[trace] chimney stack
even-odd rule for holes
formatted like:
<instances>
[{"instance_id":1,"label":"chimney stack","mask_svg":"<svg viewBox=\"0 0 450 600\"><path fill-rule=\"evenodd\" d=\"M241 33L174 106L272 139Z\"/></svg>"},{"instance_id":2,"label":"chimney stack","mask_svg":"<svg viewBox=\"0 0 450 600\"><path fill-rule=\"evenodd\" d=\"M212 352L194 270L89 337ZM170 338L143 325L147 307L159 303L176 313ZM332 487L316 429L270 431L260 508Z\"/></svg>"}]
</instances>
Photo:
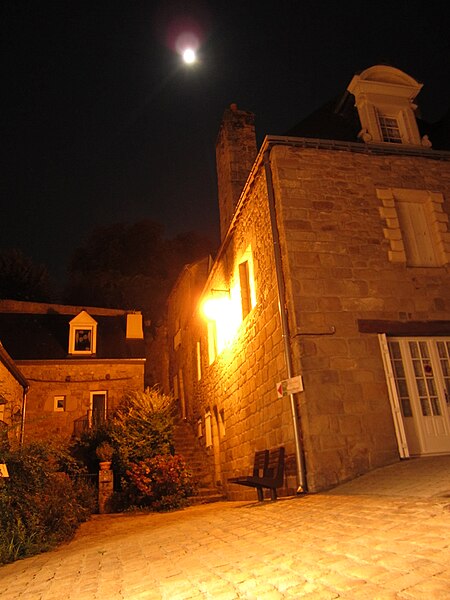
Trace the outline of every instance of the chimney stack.
<instances>
[{"instance_id":1,"label":"chimney stack","mask_svg":"<svg viewBox=\"0 0 450 600\"><path fill-rule=\"evenodd\" d=\"M219 204L221 241L225 238L238 201L257 154L256 136L254 123L255 117L253 113L239 110L234 102L224 113L216 144L216 163L218 182L218 194Z\"/></svg>"}]
</instances>

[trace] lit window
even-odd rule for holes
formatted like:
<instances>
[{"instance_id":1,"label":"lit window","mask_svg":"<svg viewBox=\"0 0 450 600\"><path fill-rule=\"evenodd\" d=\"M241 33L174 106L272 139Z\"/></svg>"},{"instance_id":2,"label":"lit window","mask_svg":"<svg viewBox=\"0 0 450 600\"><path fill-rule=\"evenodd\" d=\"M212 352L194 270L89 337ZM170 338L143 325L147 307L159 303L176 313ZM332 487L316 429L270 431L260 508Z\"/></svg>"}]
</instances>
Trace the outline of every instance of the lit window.
<instances>
[{"instance_id":1,"label":"lit window","mask_svg":"<svg viewBox=\"0 0 450 600\"><path fill-rule=\"evenodd\" d=\"M239 276L241 296L242 314L243 319L248 315L251 310L252 306L251 299L250 278L249 273L249 265L248 260L239 264Z\"/></svg>"},{"instance_id":2,"label":"lit window","mask_svg":"<svg viewBox=\"0 0 450 600\"><path fill-rule=\"evenodd\" d=\"M378 114L378 119L380 127L381 135L384 142L395 143L402 144L402 138L399 126L398 120L394 117Z\"/></svg>"},{"instance_id":3,"label":"lit window","mask_svg":"<svg viewBox=\"0 0 450 600\"><path fill-rule=\"evenodd\" d=\"M196 355L197 375L197 380L200 381L202 376L201 355L201 342L197 340L196 347Z\"/></svg>"},{"instance_id":4,"label":"lit window","mask_svg":"<svg viewBox=\"0 0 450 600\"><path fill-rule=\"evenodd\" d=\"M57 412L64 412L66 409L66 397L64 396L55 396L54 399L54 411Z\"/></svg>"}]
</instances>

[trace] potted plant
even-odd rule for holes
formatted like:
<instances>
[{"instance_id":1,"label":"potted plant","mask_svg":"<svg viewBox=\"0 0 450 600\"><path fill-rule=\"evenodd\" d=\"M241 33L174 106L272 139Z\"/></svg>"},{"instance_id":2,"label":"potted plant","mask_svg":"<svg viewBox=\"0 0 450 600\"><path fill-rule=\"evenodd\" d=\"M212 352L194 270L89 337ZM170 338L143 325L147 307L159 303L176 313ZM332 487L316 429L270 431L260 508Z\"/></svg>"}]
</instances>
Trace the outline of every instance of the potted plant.
<instances>
[{"instance_id":1,"label":"potted plant","mask_svg":"<svg viewBox=\"0 0 450 600\"><path fill-rule=\"evenodd\" d=\"M108 443L110 442L105 441L100 444L96 449L96 455L100 462L100 470L106 470L110 469L111 465L112 457L114 453L114 448Z\"/></svg>"}]
</instances>

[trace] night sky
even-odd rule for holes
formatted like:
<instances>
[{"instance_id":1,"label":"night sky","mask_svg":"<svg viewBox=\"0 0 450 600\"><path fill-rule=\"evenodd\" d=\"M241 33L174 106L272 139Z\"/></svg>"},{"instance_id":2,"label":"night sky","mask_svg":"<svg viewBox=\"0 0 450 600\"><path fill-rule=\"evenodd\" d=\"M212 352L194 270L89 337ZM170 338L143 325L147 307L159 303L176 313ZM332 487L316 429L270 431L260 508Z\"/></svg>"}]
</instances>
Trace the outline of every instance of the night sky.
<instances>
[{"instance_id":1,"label":"night sky","mask_svg":"<svg viewBox=\"0 0 450 600\"><path fill-rule=\"evenodd\" d=\"M423 118L435 122L450 108L450 3L438 0L342 1L281 1L165 2L130 0L57 0L3 0L0 10L2 47L1 68L1 145L3 149L1 184L0 248L19 247L37 263L46 263L54 275L61 279L70 256L96 226L148 218L164 223L166 236L193 229L218 240L218 220L215 163L215 142L223 111L232 102L255 113L259 144L266 134L281 134L328 100L343 91L355 73L377 63L388 63L403 70L425 84L418 99ZM186 29L194 32L200 41L198 64L185 66L174 48L178 33Z\"/></svg>"}]
</instances>

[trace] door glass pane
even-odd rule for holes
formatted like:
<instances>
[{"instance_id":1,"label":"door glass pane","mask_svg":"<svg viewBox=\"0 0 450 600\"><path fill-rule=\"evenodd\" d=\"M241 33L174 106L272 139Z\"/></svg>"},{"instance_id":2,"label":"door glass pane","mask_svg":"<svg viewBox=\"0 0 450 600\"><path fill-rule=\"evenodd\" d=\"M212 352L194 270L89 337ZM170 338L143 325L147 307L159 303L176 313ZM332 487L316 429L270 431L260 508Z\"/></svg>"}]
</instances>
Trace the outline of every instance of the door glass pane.
<instances>
[{"instance_id":1,"label":"door glass pane","mask_svg":"<svg viewBox=\"0 0 450 600\"><path fill-rule=\"evenodd\" d=\"M394 377L402 413L403 417L412 417L412 408L407 384L406 380L406 376L402 359L401 351L399 342L394 341L388 342L388 346L390 354Z\"/></svg>"},{"instance_id":2,"label":"door glass pane","mask_svg":"<svg viewBox=\"0 0 450 600\"><path fill-rule=\"evenodd\" d=\"M412 413L411 404L409 398L401 398L401 401L402 413L404 417L412 417Z\"/></svg>"},{"instance_id":3,"label":"door glass pane","mask_svg":"<svg viewBox=\"0 0 450 600\"><path fill-rule=\"evenodd\" d=\"M427 385L428 391L430 396L435 396L437 395L436 388L435 384L434 379L427 378L426 383L427 381Z\"/></svg>"},{"instance_id":4,"label":"door glass pane","mask_svg":"<svg viewBox=\"0 0 450 600\"><path fill-rule=\"evenodd\" d=\"M423 416L431 416L431 410L429 400L426 398L420 398L420 401L422 413Z\"/></svg>"},{"instance_id":5,"label":"door glass pane","mask_svg":"<svg viewBox=\"0 0 450 600\"><path fill-rule=\"evenodd\" d=\"M441 416L441 412L439 400L437 397L433 397L435 398L431 398L431 403L432 411L434 416Z\"/></svg>"},{"instance_id":6,"label":"door glass pane","mask_svg":"<svg viewBox=\"0 0 450 600\"><path fill-rule=\"evenodd\" d=\"M413 358L419 358L419 356L417 344L416 342L409 342L409 347L412 359Z\"/></svg>"}]
</instances>

